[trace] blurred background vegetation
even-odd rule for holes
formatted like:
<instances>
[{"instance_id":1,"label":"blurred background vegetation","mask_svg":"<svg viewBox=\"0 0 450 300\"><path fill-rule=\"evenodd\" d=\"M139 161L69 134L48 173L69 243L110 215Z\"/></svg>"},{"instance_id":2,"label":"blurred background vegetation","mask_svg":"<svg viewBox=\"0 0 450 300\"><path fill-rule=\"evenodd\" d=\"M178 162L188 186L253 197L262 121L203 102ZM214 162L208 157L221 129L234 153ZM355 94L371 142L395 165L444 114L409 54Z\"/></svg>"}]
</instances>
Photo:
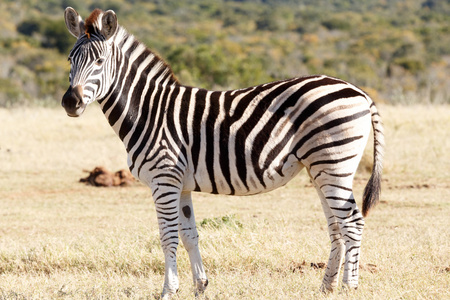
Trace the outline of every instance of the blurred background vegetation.
<instances>
[{"instance_id":1,"label":"blurred background vegetation","mask_svg":"<svg viewBox=\"0 0 450 300\"><path fill-rule=\"evenodd\" d=\"M312 74L326 74L350 81L368 92L376 101L394 104L427 103L450 103L450 1L446 0L192 0L183 1L169 0L45 0L1 0L0 5L0 107L23 105L57 105L68 86L69 65L67 56L75 40L66 30L63 18L63 10L72 5L85 19L94 8L113 9L118 15L119 23L167 61L183 84L211 89L234 89L297 76Z\"/></svg>"}]
</instances>

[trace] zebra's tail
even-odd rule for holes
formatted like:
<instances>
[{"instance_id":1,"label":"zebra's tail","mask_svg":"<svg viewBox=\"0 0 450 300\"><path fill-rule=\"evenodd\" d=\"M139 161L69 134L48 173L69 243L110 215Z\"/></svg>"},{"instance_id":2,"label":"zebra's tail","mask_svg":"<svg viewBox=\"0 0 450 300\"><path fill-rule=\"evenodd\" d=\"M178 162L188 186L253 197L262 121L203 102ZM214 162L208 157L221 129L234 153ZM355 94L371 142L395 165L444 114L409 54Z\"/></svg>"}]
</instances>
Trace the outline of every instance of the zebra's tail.
<instances>
[{"instance_id":1,"label":"zebra's tail","mask_svg":"<svg viewBox=\"0 0 450 300\"><path fill-rule=\"evenodd\" d=\"M363 199L363 205L362 210L363 216L367 216L371 208L375 206L379 202L379 198L381 190L381 176L383 167L382 164L384 153L384 149L385 145L384 140L384 132L382 123L381 118L375 105L373 101L370 107L372 124L374 135L374 152L373 167L371 176L364 190Z\"/></svg>"}]
</instances>

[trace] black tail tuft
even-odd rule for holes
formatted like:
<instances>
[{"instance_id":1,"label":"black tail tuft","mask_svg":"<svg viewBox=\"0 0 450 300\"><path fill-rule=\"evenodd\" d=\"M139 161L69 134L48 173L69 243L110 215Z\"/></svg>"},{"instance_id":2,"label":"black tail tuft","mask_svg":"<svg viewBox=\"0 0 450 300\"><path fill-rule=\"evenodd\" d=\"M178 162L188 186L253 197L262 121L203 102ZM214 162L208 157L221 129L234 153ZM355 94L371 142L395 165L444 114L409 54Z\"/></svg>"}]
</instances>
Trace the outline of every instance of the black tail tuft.
<instances>
[{"instance_id":1,"label":"black tail tuft","mask_svg":"<svg viewBox=\"0 0 450 300\"><path fill-rule=\"evenodd\" d=\"M362 212L364 217L367 216L371 208L375 206L379 201L379 199L381 191L381 172L378 172L374 171L371 176L364 190L363 199L363 203Z\"/></svg>"}]
</instances>

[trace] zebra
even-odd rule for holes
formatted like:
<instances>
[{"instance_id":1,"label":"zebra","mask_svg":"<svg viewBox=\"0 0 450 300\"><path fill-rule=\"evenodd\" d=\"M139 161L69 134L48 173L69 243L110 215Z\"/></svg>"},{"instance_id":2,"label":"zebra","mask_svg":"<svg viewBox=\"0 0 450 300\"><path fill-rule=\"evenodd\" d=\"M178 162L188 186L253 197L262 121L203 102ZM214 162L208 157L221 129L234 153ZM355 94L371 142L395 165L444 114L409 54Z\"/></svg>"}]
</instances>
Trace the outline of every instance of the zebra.
<instances>
[{"instance_id":1,"label":"zebra","mask_svg":"<svg viewBox=\"0 0 450 300\"><path fill-rule=\"evenodd\" d=\"M209 283L199 251L198 238L191 195L193 191L230 195L252 195L269 191L284 185L305 168L319 196L328 225L331 249L321 288L325 293L338 289L339 273L343 264L342 288L357 289L359 260L364 218L379 200L384 146L383 126L375 104L368 95L356 86L339 79L323 75L314 75L283 80L237 90L214 91L182 85L178 80L167 63L119 25L114 11L95 9L85 21L73 8L69 7L64 12L67 29L77 40L68 57L71 67L69 78L70 85L61 102L68 116L79 117L88 105L96 100L112 128L123 142L128 154L128 165L133 175L150 187L158 221L161 246L164 254L165 270L162 298L169 299L178 289L176 254L180 238L188 252L196 294L203 293ZM353 195L352 182L372 129L374 142L373 170L363 194L362 212L358 209Z\"/></svg>"}]
</instances>

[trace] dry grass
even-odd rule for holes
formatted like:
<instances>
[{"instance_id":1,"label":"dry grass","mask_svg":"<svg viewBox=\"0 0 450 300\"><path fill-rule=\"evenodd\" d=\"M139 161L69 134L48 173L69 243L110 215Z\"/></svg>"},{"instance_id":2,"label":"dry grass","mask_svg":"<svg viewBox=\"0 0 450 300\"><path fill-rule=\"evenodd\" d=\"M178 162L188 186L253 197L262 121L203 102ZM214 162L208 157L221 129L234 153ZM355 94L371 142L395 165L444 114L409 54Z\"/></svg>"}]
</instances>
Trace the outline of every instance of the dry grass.
<instances>
[{"instance_id":1,"label":"dry grass","mask_svg":"<svg viewBox=\"0 0 450 300\"><path fill-rule=\"evenodd\" d=\"M197 223L204 220L205 226L200 226L201 248L210 283L205 297L211 299L450 299L450 133L450 106L422 106L398 107L382 106L380 110L385 120L387 146L382 202L367 219L363 244L360 289L348 294L321 295L318 290L324 270L316 267L327 260L329 249L326 225L318 198L305 175L300 176L285 187L270 193L253 197L229 197L194 194ZM139 184L128 188L94 188L77 182L85 174L82 170L102 165L113 171L126 167L126 156L121 143L110 128L97 107L91 107L81 119L68 119L62 109L30 109L0 110L0 212L0 298L9 299L57 298L61 299L158 298L163 280L163 256L159 244L157 224L149 189ZM178 299L193 299L192 284L187 254L180 245L179 256L180 291ZM359 200L369 174L363 171L355 180L356 195ZM370 154L363 162L363 169L372 162Z\"/></svg>"}]
</instances>

